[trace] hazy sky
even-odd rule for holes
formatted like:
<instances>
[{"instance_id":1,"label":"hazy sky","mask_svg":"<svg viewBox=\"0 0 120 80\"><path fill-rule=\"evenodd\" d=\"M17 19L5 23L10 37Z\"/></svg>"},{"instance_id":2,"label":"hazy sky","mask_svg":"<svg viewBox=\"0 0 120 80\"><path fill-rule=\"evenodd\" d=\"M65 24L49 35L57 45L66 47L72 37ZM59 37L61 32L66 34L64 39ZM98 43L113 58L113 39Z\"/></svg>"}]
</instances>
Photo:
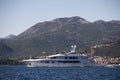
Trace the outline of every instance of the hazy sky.
<instances>
[{"instance_id":1,"label":"hazy sky","mask_svg":"<svg viewBox=\"0 0 120 80\"><path fill-rule=\"evenodd\" d=\"M0 37L4 37L10 34L14 34L17 35L24 31L33 25L39 22L48 21L53 19L56 18L64 17L79 16L87 20L92 22L100 19L108 21L109 20L120 20L120 0L0 0Z\"/></svg>"}]
</instances>

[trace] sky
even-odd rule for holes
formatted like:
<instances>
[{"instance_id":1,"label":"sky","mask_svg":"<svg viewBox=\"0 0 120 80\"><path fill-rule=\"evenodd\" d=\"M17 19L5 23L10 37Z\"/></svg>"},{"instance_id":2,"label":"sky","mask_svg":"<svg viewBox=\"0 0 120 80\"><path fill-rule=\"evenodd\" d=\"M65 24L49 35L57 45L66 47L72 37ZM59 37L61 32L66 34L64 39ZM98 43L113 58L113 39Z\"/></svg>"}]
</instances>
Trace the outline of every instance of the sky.
<instances>
[{"instance_id":1,"label":"sky","mask_svg":"<svg viewBox=\"0 0 120 80\"><path fill-rule=\"evenodd\" d=\"M97 20L103 20L107 21L114 20L120 20L120 0L0 0L0 37L5 37L11 34L18 35L32 26L39 22L49 21L54 19L57 18L67 17L78 16L83 18L91 22L93 22Z\"/></svg>"}]
</instances>

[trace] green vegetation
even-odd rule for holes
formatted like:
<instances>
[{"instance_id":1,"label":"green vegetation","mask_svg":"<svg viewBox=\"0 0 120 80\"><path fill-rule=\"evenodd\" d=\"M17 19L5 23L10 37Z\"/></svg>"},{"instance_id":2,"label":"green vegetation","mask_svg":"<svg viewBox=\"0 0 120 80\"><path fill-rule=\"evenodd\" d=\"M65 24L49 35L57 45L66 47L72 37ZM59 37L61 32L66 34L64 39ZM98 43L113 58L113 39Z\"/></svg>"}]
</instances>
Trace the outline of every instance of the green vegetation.
<instances>
[{"instance_id":1,"label":"green vegetation","mask_svg":"<svg viewBox=\"0 0 120 80\"><path fill-rule=\"evenodd\" d=\"M14 60L10 59L9 59L0 59L0 65L20 65L24 63Z\"/></svg>"},{"instance_id":2,"label":"green vegetation","mask_svg":"<svg viewBox=\"0 0 120 80\"><path fill-rule=\"evenodd\" d=\"M116 57L120 57L120 41L118 41L109 46L105 47L97 48L95 52L95 55L102 56Z\"/></svg>"}]
</instances>

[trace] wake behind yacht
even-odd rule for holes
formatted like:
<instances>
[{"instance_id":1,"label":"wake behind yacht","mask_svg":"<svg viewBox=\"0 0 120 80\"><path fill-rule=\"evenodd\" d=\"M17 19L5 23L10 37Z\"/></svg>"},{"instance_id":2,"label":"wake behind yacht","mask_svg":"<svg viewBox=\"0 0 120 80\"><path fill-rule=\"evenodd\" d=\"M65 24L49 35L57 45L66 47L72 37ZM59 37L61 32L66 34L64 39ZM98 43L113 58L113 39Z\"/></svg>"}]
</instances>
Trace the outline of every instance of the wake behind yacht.
<instances>
[{"instance_id":1,"label":"wake behind yacht","mask_svg":"<svg viewBox=\"0 0 120 80\"><path fill-rule=\"evenodd\" d=\"M94 60L93 59L93 58L86 54L79 54L75 52L76 46L77 45L72 45L71 48L72 48L70 52L63 54L58 54L47 56L46 58L40 59L30 59L32 58L28 59L22 61L25 62L27 65L27 67L73 67L88 66L94 66L95 64Z\"/></svg>"}]
</instances>

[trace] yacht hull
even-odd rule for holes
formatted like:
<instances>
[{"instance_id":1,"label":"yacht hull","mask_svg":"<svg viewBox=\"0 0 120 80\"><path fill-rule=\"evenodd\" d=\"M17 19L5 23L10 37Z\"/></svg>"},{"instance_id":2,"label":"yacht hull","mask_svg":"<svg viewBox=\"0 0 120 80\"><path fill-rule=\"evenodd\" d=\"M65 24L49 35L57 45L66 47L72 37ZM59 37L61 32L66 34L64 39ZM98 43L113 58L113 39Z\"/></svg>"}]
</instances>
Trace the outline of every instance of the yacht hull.
<instances>
[{"instance_id":1,"label":"yacht hull","mask_svg":"<svg viewBox=\"0 0 120 80\"><path fill-rule=\"evenodd\" d=\"M47 63L33 62L26 62L28 68L29 67L78 67L91 66L95 66L95 64L90 64L89 62L89 64L75 63Z\"/></svg>"}]
</instances>

